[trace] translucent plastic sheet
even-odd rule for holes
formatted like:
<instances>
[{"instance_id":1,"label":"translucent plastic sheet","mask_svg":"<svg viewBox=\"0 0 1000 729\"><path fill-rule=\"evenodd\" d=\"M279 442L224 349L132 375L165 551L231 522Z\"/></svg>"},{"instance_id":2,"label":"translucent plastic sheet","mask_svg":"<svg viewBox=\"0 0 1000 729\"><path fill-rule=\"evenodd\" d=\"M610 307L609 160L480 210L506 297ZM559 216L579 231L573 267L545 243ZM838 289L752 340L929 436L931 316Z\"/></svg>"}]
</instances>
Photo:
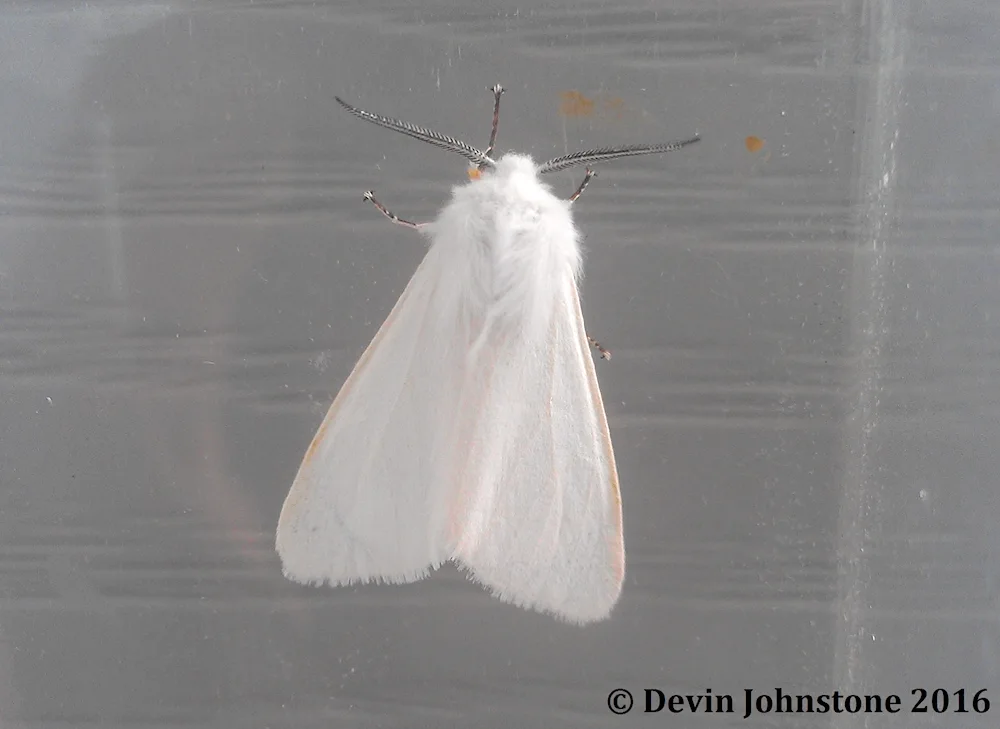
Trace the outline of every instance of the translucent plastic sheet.
<instances>
[{"instance_id":1,"label":"translucent plastic sheet","mask_svg":"<svg viewBox=\"0 0 1000 729\"><path fill-rule=\"evenodd\" d=\"M377 2L21 3L0 9L0 641L0 722L6 727L604 727L609 726L996 727L999 709L974 711L972 694L997 686L1000 297L997 228L1000 19L987 0L932 2ZM499 145L546 159L578 148L702 135L701 144L669 156L607 164L574 211L588 247L582 300L589 330L615 352L598 370L621 474L628 570L623 597L609 621L581 629L500 603L448 566L417 585L314 590L285 581L272 547L276 516L299 461L327 406L423 255L423 241L386 221L360 198L371 187L403 217L428 220L467 174L460 158L360 123L336 105L333 96L484 145L496 81L507 87ZM743 719L744 692L899 694L902 713L759 714ZM648 689L670 694L732 694L735 714L643 713ZM629 717L608 710L609 693L622 687L635 695ZM550 181L568 195L580 176L566 171ZM943 713L930 704L935 688L951 696ZM928 713L910 712L924 689ZM955 714L963 688L969 712Z\"/></svg>"}]
</instances>

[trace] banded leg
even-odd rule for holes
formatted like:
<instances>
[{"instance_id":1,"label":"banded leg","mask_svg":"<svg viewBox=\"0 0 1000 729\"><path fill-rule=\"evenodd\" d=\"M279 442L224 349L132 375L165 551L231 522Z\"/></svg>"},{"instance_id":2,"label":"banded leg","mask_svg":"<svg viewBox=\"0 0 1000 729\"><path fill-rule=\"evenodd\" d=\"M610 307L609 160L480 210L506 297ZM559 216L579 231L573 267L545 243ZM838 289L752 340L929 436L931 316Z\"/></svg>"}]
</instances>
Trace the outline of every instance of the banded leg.
<instances>
[{"instance_id":1,"label":"banded leg","mask_svg":"<svg viewBox=\"0 0 1000 729\"><path fill-rule=\"evenodd\" d=\"M493 115L492 128L488 147L485 153L487 157L492 158L492 154L495 147L495 143L498 130L500 100L505 90L499 83L488 89L492 91L495 97L495 102Z\"/></svg>"},{"instance_id":2,"label":"banded leg","mask_svg":"<svg viewBox=\"0 0 1000 729\"><path fill-rule=\"evenodd\" d=\"M569 202L574 202L579 198L590 182L597 174L597 172L587 167L586 173L584 178L576 190L568 199Z\"/></svg>"},{"instance_id":3,"label":"banded leg","mask_svg":"<svg viewBox=\"0 0 1000 729\"><path fill-rule=\"evenodd\" d=\"M598 341L589 335L586 336L589 342L600 354L601 358L606 360L610 360L612 355L611 351L602 346Z\"/></svg>"},{"instance_id":4,"label":"banded leg","mask_svg":"<svg viewBox=\"0 0 1000 729\"><path fill-rule=\"evenodd\" d=\"M418 223L400 218L390 211L381 203L376 199L372 190L369 190L364 193L363 199L370 202L384 215L393 222L400 225L414 229L419 229L427 223Z\"/></svg>"}]
</instances>

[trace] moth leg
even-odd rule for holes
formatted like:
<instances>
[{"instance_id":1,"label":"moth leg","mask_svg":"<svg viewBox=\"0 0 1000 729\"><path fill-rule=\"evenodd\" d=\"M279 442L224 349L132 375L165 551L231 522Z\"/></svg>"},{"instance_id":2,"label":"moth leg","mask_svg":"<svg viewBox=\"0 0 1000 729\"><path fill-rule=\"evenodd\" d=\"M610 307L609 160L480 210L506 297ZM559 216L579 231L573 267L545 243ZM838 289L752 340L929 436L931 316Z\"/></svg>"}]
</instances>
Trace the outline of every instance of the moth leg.
<instances>
[{"instance_id":1,"label":"moth leg","mask_svg":"<svg viewBox=\"0 0 1000 729\"><path fill-rule=\"evenodd\" d=\"M384 215L393 222L400 225L414 229L419 229L427 223L418 223L400 218L390 211L374 197L374 191L369 190L364 193L363 199L370 202Z\"/></svg>"},{"instance_id":2,"label":"moth leg","mask_svg":"<svg viewBox=\"0 0 1000 729\"><path fill-rule=\"evenodd\" d=\"M586 173L584 178L576 190L567 200L572 203L576 201L587 187L592 178L596 176L597 172L587 167Z\"/></svg>"},{"instance_id":3,"label":"moth leg","mask_svg":"<svg viewBox=\"0 0 1000 729\"><path fill-rule=\"evenodd\" d=\"M598 341L589 335L586 336L589 342L595 349L599 351L601 358L606 360L610 360L612 355L611 351L602 346Z\"/></svg>"},{"instance_id":4,"label":"moth leg","mask_svg":"<svg viewBox=\"0 0 1000 729\"><path fill-rule=\"evenodd\" d=\"M487 157L492 158L492 153L494 149L498 128L500 99L505 90L500 84L497 84L487 90L492 91L495 97L495 102L493 115L492 128L488 147L485 153Z\"/></svg>"}]
</instances>

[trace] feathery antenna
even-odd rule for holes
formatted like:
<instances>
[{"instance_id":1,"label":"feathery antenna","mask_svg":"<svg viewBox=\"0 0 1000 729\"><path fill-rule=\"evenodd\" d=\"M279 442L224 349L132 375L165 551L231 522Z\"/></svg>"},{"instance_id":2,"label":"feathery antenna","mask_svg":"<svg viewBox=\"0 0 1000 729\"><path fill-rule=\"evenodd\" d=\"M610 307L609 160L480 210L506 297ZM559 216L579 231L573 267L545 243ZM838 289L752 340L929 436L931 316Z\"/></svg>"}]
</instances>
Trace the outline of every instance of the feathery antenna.
<instances>
[{"instance_id":1,"label":"feathery antenna","mask_svg":"<svg viewBox=\"0 0 1000 729\"><path fill-rule=\"evenodd\" d=\"M337 102L354 115L366 121L458 154L477 166L480 170L497 166L493 155L498 128L500 100L505 90L499 83L489 89L495 96L493 120L489 146L485 152L455 138L435 132L429 129L360 109L348 103L339 97L335 97ZM607 147L573 153L554 158L538 167L539 174L560 171L576 165L597 163L625 157L664 153L677 150L700 141L700 135L689 139L660 144L642 144L619 147ZM593 176L590 172L572 199L576 199Z\"/></svg>"},{"instance_id":2,"label":"feathery antenna","mask_svg":"<svg viewBox=\"0 0 1000 729\"><path fill-rule=\"evenodd\" d=\"M660 144L649 145L643 144L620 147L609 147L577 152L555 158L539 166L538 173L543 174L562 170L576 165L607 161L618 158L663 153L676 150L700 141L700 135L689 139Z\"/></svg>"},{"instance_id":3,"label":"feathery antenna","mask_svg":"<svg viewBox=\"0 0 1000 729\"><path fill-rule=\"evenodd\" d=\"M495 167L495 161L481 151L466 143L449 136L443 135L426 128L407 123L400 120L382 116L357 108L346 102L339 97L335 97L336 101L351 113L364 120L380 126L428 143L440 148L457 153L479 167Z\"/></svg>"}]
</instances>

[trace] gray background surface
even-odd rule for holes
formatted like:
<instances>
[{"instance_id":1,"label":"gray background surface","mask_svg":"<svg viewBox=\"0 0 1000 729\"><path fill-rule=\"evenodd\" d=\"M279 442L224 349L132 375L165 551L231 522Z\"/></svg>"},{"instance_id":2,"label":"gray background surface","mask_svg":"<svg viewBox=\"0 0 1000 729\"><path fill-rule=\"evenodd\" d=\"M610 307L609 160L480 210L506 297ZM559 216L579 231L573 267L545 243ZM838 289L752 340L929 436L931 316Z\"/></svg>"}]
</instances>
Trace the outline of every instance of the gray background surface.
<instances>
[{"instance_id":1,"label":"gray background surface","mask_svg":"<svg viewBox=\"0 0 1000 729\"><path fill-rule=\"evenodd\" d=\"M682 692L762 690L903 694L915 688L998 689L1000 263L997 236L1000 159L1000 14L991 0L730 2L690 0L487 2L44 2L5 4L0 15L0 722L5 727L603 727L607 726L996 727L1000 697L990 715L806 716L612 716L605 699L614 687ZM598 368L619 460L629 569L623 598L610 621L582 630L499 603L448 566L418 585L313 591L284 581L272 545L277 513L302 454L328 404L424 253L420 237L389 224L359 198L371 186L402 216L428 220L466 173L461 159L359 122L335 106L335 93L368 108L485 144L495 81L507 86L498 145L546 158L585 147L703 135L702 144L668 156L607 164L576 209L588 248L583 302L589 329L616 354ZM560 108L571 90L596 102L585 117ZM568 195L580 177L567 171L551 181ZM767 141L756 155L743 146L749 134Z\"/></svg>"}]
</instances>

